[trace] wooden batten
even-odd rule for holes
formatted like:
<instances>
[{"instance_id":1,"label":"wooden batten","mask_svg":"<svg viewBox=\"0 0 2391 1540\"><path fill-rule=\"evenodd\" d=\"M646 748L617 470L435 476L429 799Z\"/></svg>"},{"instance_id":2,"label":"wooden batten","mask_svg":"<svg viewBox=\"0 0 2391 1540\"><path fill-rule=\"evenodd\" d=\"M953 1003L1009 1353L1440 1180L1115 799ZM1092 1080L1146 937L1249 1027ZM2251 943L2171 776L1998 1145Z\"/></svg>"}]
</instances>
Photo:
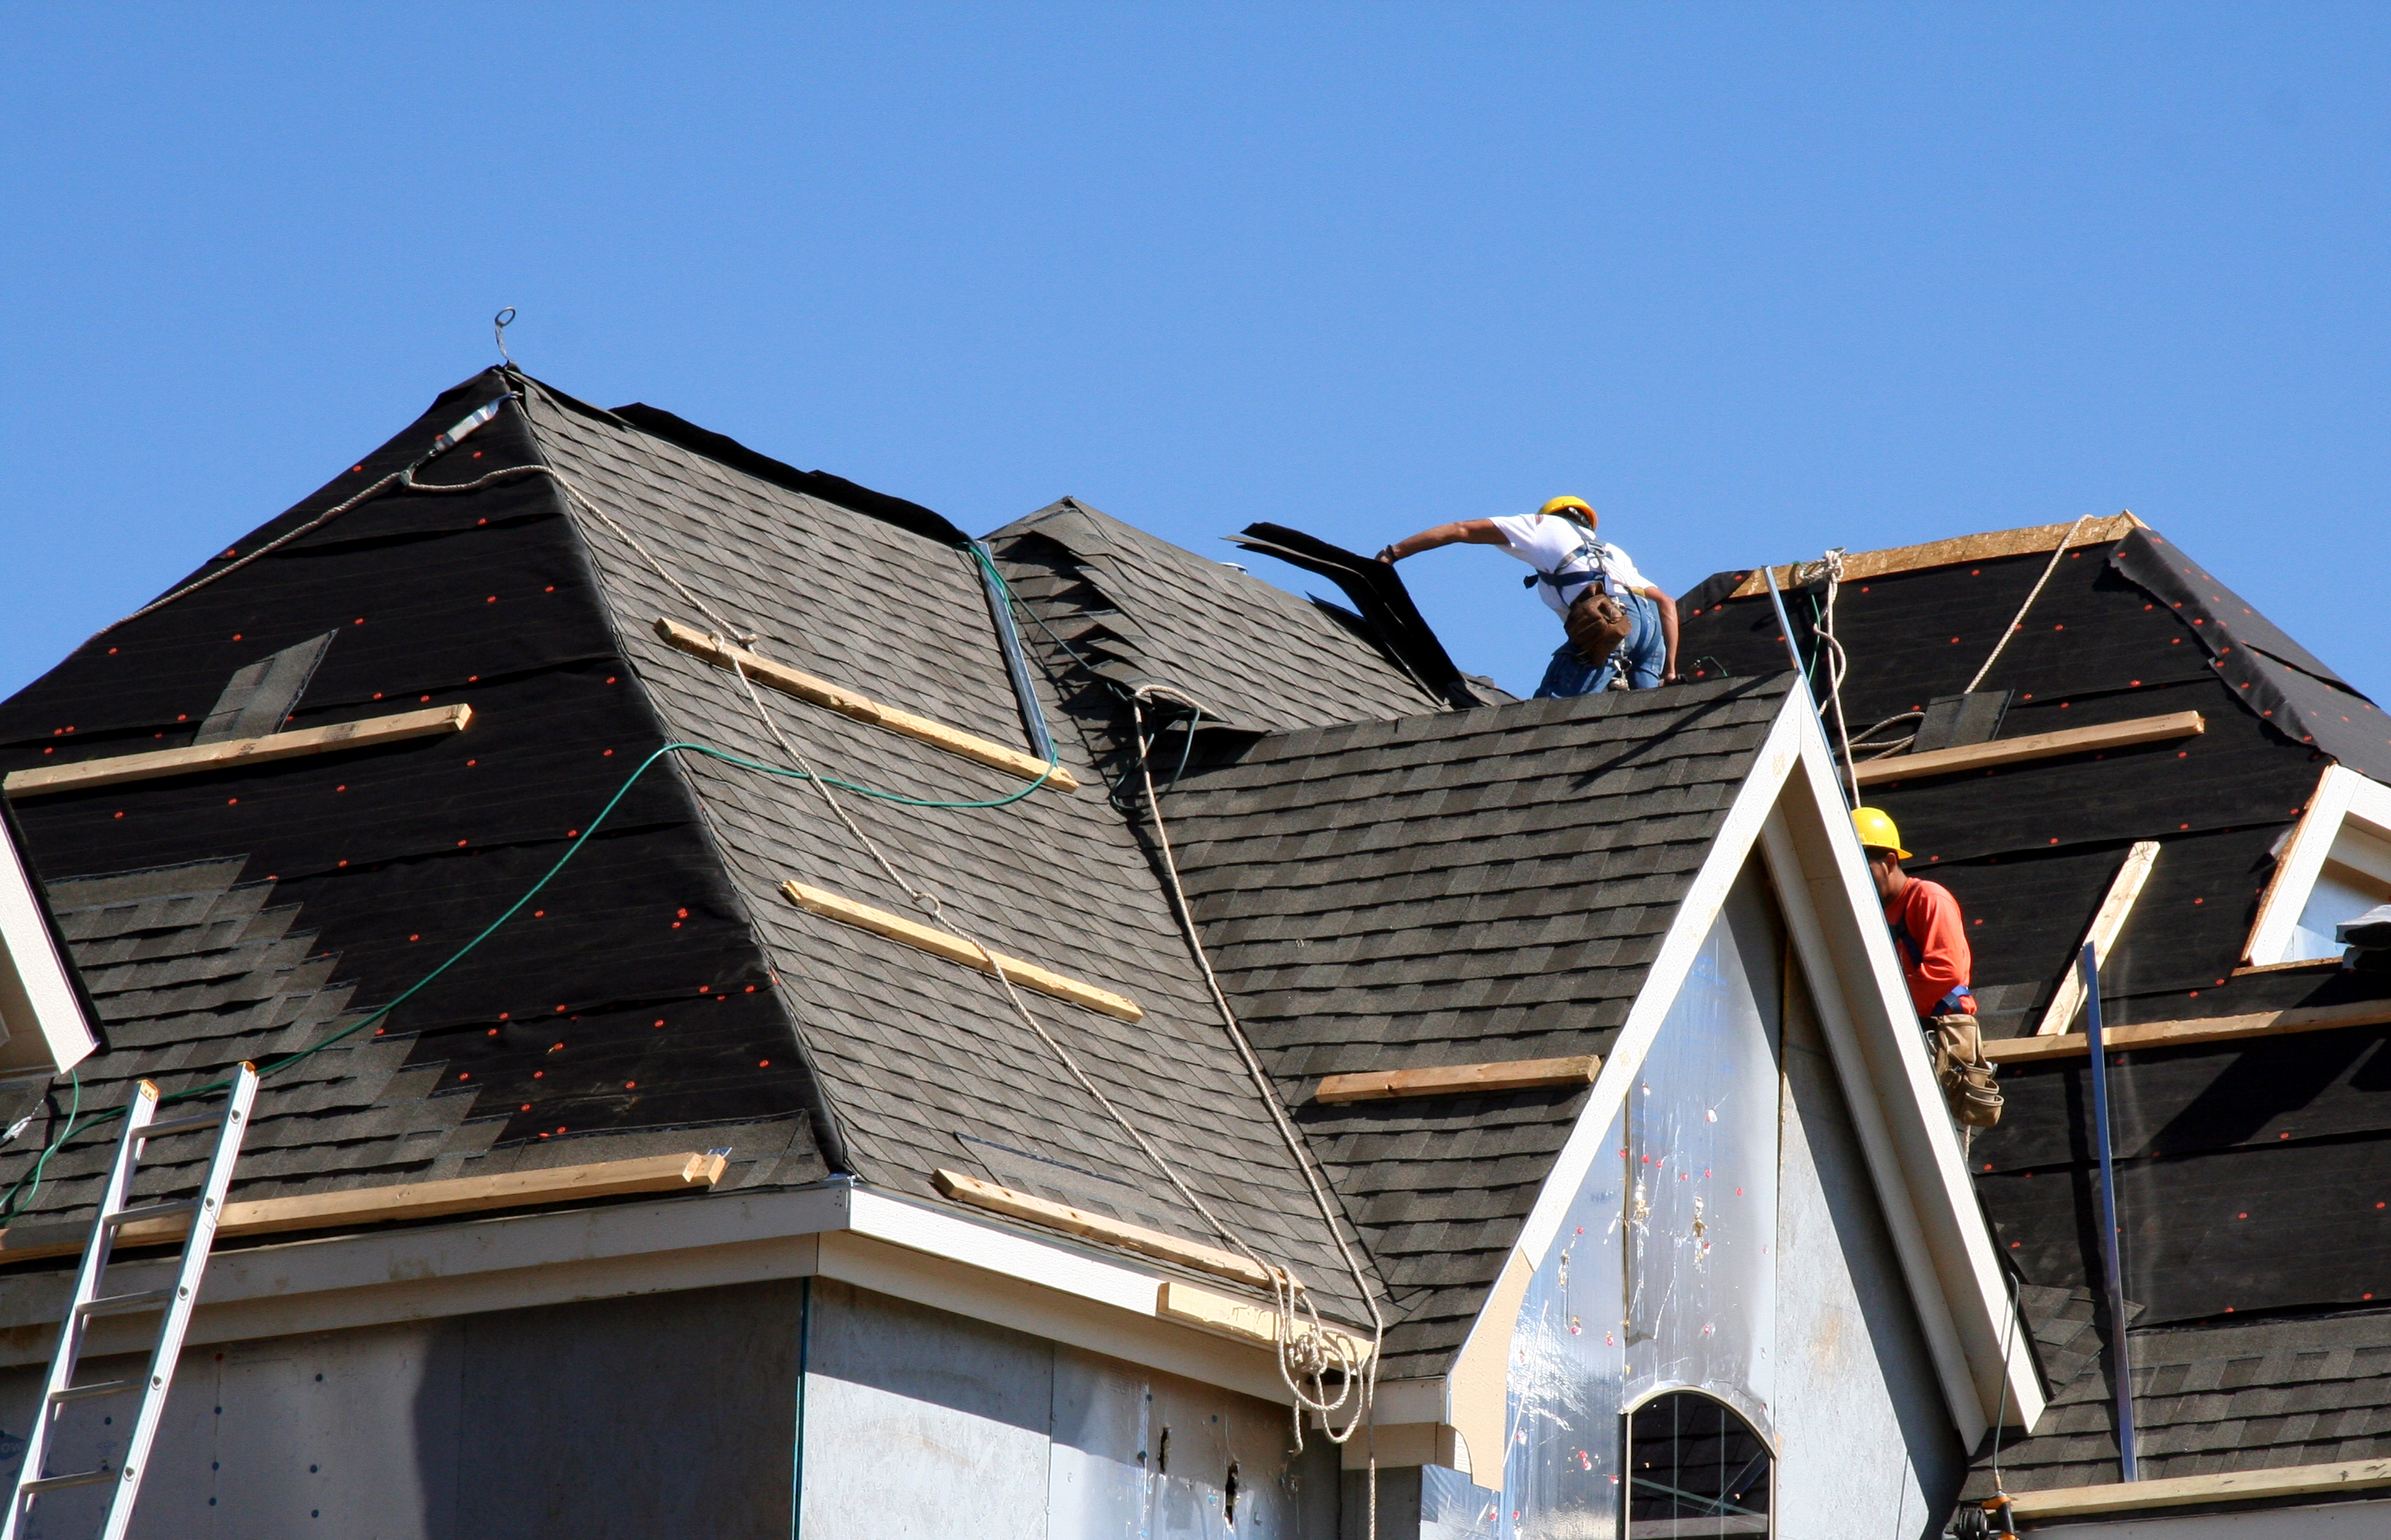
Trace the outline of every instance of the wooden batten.
<instances>
[{"instance_id":1,"label":"wooden batten","mask_svg":"<svg viewBox=\"0 0 2391 1540\"><path fill-rule=\"evenodd\" d=\"M2013 1514L2022 1521L2043 1521L2205 1504L2307 1498L2325 1500L2391 1486L2391 1459L2381 1459L2220 1472L2020 1493L2013 1499ZM2291 1533L2299 1527L2296 1520L2291 1529L2253 1533Z\"/></svg>"},{"instance_id":2,"label":"wooden batten","mask_svg":"<svg viewBox=\"0 0 2391 1540\"><path fill-rule=\"evenodd\" d=\"M2204 733L2204 717L2194 710L2009 739L1997 739L1945 750L1863 762L1854 771L1861 787L1992 768L2029 761L2178 739Z\"/></svg>"},{"instance_id":3,"label":"wooden batten","mask_svg":"<svg viewBox=\"0 0 2391 1540\"><path fill-rule=\"evenodd\" d=\"M1324 1104L1557 1086L1580 1086L1592 1083L1602 1062L1598 1055L1581 1055L1540 1059L1487 1062L1411 1070L1334 1074L1324 1078L1312 1099Z\"/></svg>"},{"instance_id":4,"label":"wooden batten","mask_svg":"<svg viewBox=\"0 0 2391 1540\"><path fill-rule=\"evenodd\" d=\"M1055 1202L987 1182L947 1169L936 1170L933 1182L944 1196L990 1212L1087 1239L1112 1245L1266 1290L1272 1287L1272 1274L1240 1254ZM1302 1285L1277 1269L1280 1279L1299 1290Z\"/></svg>"},{"instance_id":5,"label":"wooden batten","mask_svg":"<svg viewBox=\"0 0 2391 1540\"><path fill-rule=\"evenodd\" d=\"M1258 1347L1275 1349L1280 1341L1280 1316L1275 1309L1251 1302L1226 1297L1177 1280L1164 1280L1157 1289L1157 1315ZM1323 1330L1330 1344L1355 1365L1366 1365L1372 1355L1372 1335L1364 1328L1323 1322ZM1299 1324L1307 1319L1299 1314Z\"/></svg>"},{"instance_id":6,"label":"wooden batten","mask_svg":"<svg viewBox=\"0 0 2391 1540\"><path fill-rule=\"evenodd\" d=\"M2194 1020L2106 1027L2102 1035L2108 1052L2185 1046L2351 1027L2391 1024L2391 1001L2375 1001ZM2019 1064L2089 1055L2088 1035L2079 1033L1987 1040L1982 1046L1986 1059L1998 1064Z\"/></svg>"},{"instance_id":7,"label":"wooden batten","mask_svg":"<svg viewBox=\"0 0 2391 1540\"><path fill-rule=\"evenodd\" d=\"M459 704L269 735L36 767L10 773L0 785L10 799L100 787L140 780L238 768L243 765L463 731L473 719L471 706Z\"/></svg>"},{"instance_id":8,"label":"wooden batten","mask_svg":"<svg viewBox=\"0 0 2391 1540\"><path fill-rule=\"evenodd\" d=\"M724 1151L685 1153L227 1203L215 1232L219 1239L301 1230L331 1229L580 1200L710 1187L720 1179L728 1161ZM14 1226L0 1232L0 1263L82 1252L91 1231L89 1222ZM188 1217L167 1217L127 1224L118 1233L119 1248L174 1243L187 1234Z\"/></svg>"},{"instance_id":9,"label":"wooden batten","mask_svg":"<svg viewBox=\"0 0 2391 1540\"><path fill-rule=\"evenodd\" d=\"M2064 539L2072 548L2112 543L2146 525L2128 511L2114 516L2084 520L2079 530L2074 523L2052 524L1957 537L1937 542L1846 555L1842 581L1848 583L1906 571L2057 550ZM1729 598L1745 598L1767 592L1763 571L1754 571L1730 594ZM1791 588L1797 564L1776 568L1779 588ZM2068 540L2070 530L2077 530L2074 539Z\"/></svg>"},{"instance_id":10,"label":"wooden batten","mask_svg":"<svg viewBox=\"0 0 2391 1540\"><path fill-rule=\"evenodd\" d=\"M1068 792L1079 790L1080 783L1064 767L938 722L897 709L729 644L695 628L661 617L653 622L660 637L677 648L726 669L737 669L757 684L859 721L870 723L955 755Z\"/></svg>"},{"instance_id":11,"label":"wooden batten","mask_svg":"<svg viewBox=\"0 0 2391 1540\"><path fill-rule=\"evenodd\" d=\"M2097 959L2106 960L2151 873L2161 846L2155 841L2139 841L2131 846L2084 939L2095 947ZM2039 1036L2063 1033L2086 1001L2080 969L2070 966L2038 1027Z\"/></svg>"},{"instance_id":12,"label":"wooden batten","mask_svg":"<svg viewBox=\"0 0 2391 1540\"><path fill-rule=\"evenodd\" d=\"M792 880L782 883L783 894L808 911L861 929L984 972L999 972L1014 983L1128 1021L1142 1020L1144 1009L1132 999L1008 956L987 951L963 937Z\"/></svg>"}]
</instances>

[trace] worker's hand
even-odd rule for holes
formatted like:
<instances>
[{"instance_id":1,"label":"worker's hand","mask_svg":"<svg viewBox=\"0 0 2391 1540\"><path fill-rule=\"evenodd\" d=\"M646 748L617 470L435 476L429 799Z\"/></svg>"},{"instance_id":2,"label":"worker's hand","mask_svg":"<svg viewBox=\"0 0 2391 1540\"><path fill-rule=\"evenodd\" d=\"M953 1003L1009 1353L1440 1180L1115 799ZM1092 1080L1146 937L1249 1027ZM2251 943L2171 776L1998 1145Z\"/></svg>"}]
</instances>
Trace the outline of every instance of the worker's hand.
<instances>
[{"instance_id":1,"label":"worker's hand","mask_svg":"<svg viewBox=\"0 0 2391 1540\"><path fill-rule=\"evenodd\" d=\"M1381 548L1375 558L1381 562L1391 564L1401 558L1393 544Z\"/></svg>"}]
</instances>

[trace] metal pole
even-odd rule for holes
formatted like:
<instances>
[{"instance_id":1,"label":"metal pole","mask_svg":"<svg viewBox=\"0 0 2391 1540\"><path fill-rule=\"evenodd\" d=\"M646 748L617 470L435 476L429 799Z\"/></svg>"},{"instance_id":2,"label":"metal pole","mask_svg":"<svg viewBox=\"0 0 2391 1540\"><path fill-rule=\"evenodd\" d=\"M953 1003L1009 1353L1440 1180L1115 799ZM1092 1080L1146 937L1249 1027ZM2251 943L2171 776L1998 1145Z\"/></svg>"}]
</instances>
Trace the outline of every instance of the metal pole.
<instances>
[{"instance_id":1,"label":"metal pole","mask_svg":"<svg viewBox=\"0 0 2391 1540\"><path fill-rule=\"evenodd\" d=\"M1793 670L1801 678L1802 687L1818 724L1822 739L1827 738L1823 717L1810 685L1808 670L1794 641L1788 613L1774 578L1773 569L1764 565L1762 571ZM1848 805L1855 808L1859 805L1855 773L1846 770L1853 777L1847 791Z\"/></svg>"},{"instance_id":2,"label":"metal pole","mask_svg":"<svg viewBox=\"0 0 2391 1540\"><path fill-rule=\"evenodd\" d=\"M2085 991L2096 1138L2099 1156L2101 1247L2111 1321L2110 1356L2122 1480L2131 1482L2139 1480L2133 1408L2132 1365L2122 1273L2122 1236L2118 1226L2113 1165L2096 944L2087 941L2078 961Z\"/></svg>"}]
</instances>

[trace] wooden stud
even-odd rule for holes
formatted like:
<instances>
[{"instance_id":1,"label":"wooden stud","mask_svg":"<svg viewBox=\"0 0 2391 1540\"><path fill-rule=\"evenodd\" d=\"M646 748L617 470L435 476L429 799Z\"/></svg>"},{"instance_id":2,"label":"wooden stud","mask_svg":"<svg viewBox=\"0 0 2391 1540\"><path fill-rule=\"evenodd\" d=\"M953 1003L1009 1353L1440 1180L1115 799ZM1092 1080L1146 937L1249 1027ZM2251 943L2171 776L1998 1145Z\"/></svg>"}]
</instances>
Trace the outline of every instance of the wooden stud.
<instances>
[{"instance_id":1,"label":"wooden stud","mask_svg":"<svg viewBox=\"0 0 2391 1540\"><path fill-rule=\"evenodd\" d=\"M2302 1497L2328 1500L2342 1494L2391 1485L2391 1459L2377 1459L2220 1472L2020 1493L2013 1497L2013 1512L2020 1520L2045 1521L2202 1504Z\"/></svg>"},{"instance_id":2,"label":"wooden stud","mask_svg":"<svg viewBox=\"0 0 2391 1540\"><path fill-rule=\"evenodd\" d=\"M2184 1046L2350 1027L2391 1024L2391 1001L2375 1001L2329 1007L2300 1008L2205 1019L2103 1027L2104 1048L2109 1051ZM1985 1059L1998 1064L2028 1063L2089 1054L2088 1038L2084 1033L1985 1040L1981 1046Z\"/></svg>"},{"instance_id":3,"label":"wooden stud","mask_svg":"<svg viewBox=\"0 0 2391 1540\"><path fill-rule=\"evenodd\" d=\"M1315 1102L1329 1103L1587 1084L1593 1082L1602 1061L1597 1055L1583 1055L1527 1060L1499 1061L1401 1071L1342 1073L1325 1076L1313 1095Z\"/></svg>"},{"instance_id":4,"label":"wooden stud","mask_svg":"<svg viewBox=\"0 0 2391 1540\"><path fill-rule=\"evenodd\" d=\"M1126 1249L1267 1290L1272 1286L1272 1275L1240 1254L1061 1204L942 1168L934 1173L934 1183L942 1194L958 1201L1061 1232ZM1280 1277L1299 1291L1302 1285L1277 1269Z\"/></svg>"},{"instance_id":5,"label":"wooden stud","mask_svg":"<svg viewBox=\"0 0 2391 1540\"><path fill-rule=\"evenodd\" d=\"M1906 571L2056 550L2074 524L2063 523L1968 535L1937 542L1847 555L1844 559L1844 584ZM2127 511L2115 516L2085 520L2069 545L2071 549L2114 542L2147 525ZM1730 599L1756 597L1767 591L1762 572L1754 571L1729 596ZM1778 587L1790 589L1796 564L1777 568Z\"/></svg>"},{"instance_id":6,"label":"wooden stud","mask_svg":"<svg viewBox=\"0 0 2391 1540\"><path fill-rule=\"evenodd\" d=\"M2158 842L2144 841L2132 844L2084 939L2097 948L2096 956L2105 962L2152 870L2160 849ZM2064 1033L2086 1002L2081 969L2071 963L2037 1030L2037 1035L2053 1035Z\"/></svg>"},{"instance_id":7,"label":"wooden stud","mask_svg":"<svg viewBox=\"0 0 2391 1540\"><path fill-rule=\"evenodd\" d=\"M2180 738L2204 733L2204 719L2199 712L2188 711L2077 728L1864 762L1855 766L1856 780L1862 787L1996 767L2023 762Z\"/></svg>"},{"instance_id":8,"label":"wooden stud","mask_svg":"<svg viewBox=\"0 0 2391 1540\"><path fill-rule=\"evenodd\" d=\"M1157 1315L1265 1349L1275 1349L1279 1341L1280 1315L1271 1307L1224 1296L1176 1280L1165 1280L1158 1286ZM1367 1364L1372 1354L1371 1334L1364 1328L1324 1322L1324 1330L1331 1344L1356 1365Z\"/></svg>"},{"instance_id":9,"label":"wooden stud","mask_svg":"<svg viewBox=\"0 0 2391 1540\"><path fill-rule=\"evenodd\" d=\"M1135 1001L1008 956L988 952L963 938L791 879L782 884L783 894L807 910L986 972L999 972L1015 984L1128 1021L1141 1020L1144 1012Z\"/></svg>"},{"instance_id":10,"label":"wooden stud","mask_svg":"<svg viewBox=\"0 0 2391 1540\"><path fill-rule=\"evenodd\" d=\"M1066 768L938 722L888 706L727 643L687 625L660 617L653 622L660 637L677 648L726 669L735 668L756 683L858 720L881 726L961 757L1072 793L1081 785Z\"/></svg>"},{"instance_id":11,"label":"wooden stud","mask_svg":"<svg viewBox=\"0 0 2391 1540\"><path fill-rule=\"evenodd\" d=\"M471 706L459 704L270 735L12 771L0 785L10 799L162 777L222 770L258 763L463 731L473 720Z\"/></svg>"},{"instance_id":12,"label":"wooden stud","mask_svg":"<svg viewBox=\"0 0 2391 1540\"><path fill-rule=\"evenodd\" d=\"M501 1209L713 1187L724 1174L727 1159L721 1152L691 1152L229 1203L225 1206L216 1232L219 1239L274 1233L425 1219ZM0 1232L0 1263L82 1252L90 1233L89 1222L14 1226ZM140 1221L122 1226L116 1243L121 1248L180 1241L189 1228L187 1216Z\"/></svg>"}]
</instances>

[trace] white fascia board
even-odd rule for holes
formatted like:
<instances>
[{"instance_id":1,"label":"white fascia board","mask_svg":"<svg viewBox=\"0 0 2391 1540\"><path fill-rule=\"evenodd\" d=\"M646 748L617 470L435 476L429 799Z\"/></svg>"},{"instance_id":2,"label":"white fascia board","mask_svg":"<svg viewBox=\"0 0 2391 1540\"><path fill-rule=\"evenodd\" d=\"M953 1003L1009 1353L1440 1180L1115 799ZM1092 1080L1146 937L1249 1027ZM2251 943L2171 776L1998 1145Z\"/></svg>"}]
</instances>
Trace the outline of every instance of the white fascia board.
<instances>
[{"instance_id":1,"label":"white fascia board","mask_svg":"<svg viewBox=\"0 0 2391 1540\"><path fill-rule=\"evenodd\" d=\"M1839 786L1838 773L1813 708L1799 690L1790 693L1682 904L1567 1143L1544 1184L1503 1274L1521 1280L1541 1264L1700 951L1746 863L1766 840L1781 848L1767 863L1790 926L1809 918L1814 941L1803 958L1815 988L1832 996L1845 1037L1832 1046L1917 1311L1927 1333L1956 1430L1971 1447L1996 1418L2030 1423L2044 1405L2003 1286L1997 1254L1967 1177L1958 1138L1917 1041L1915 1017ZM1468 1333L1447 1384L1465 1385L1506 1358L1516 1291L1498 1289ZM1447 1421L1469 1413L1449 1402Z\"/></svg>"},{"instance_id":2,"label":"white fascia board","mask_svg":"<svg viewBox=\"0 0 2391 1540\"><path fill-rule=\"evenodd\" d=\"M690 1196L583 1210L477 1218L436 1226L224 1249L213 1254L187 1341L219 1342L782 1278L824 1276L1283 1404L1292 1400L1271 1352L1160 1318L1157 1306L1162 1276L1093 1251L847 1183L814 1187ZM47 1362L72 1278L65 1262L51 1270L0 1277L0 1367ZM149 1345L150 1324L138 1317L102 1317L92 1323L88 1353L135 1352ZM173 1261L117 1263L111 1284L134 1290L172 1281Z\"/></svg>"},{"instance_id":3,"label":"white fascia board","mask_svg":"<svg viewBox=\"0 0 2391 1540\"><path fill-rule=\"evenodd\" d=\"M1763 853L1816 1007L1955 1427L1971 1448L1993 1423L2031 1426L2044 1406L2043 1392L2023 1341L2024 1328L2010 1303L1998 1255L1966 1170L1964 1149L1920 1043L1912 1003L1822 736L1812 726L1813 744L1764 829Z\"/></svg>"},{"instance_id":4,"label":"white fascia board","mask_svg":"<svg viewBox=\"0 0 2391 1540\"><path fill-rule=\"evenodd\" d=\"M2290 949L2296 924L2345 826L2352 827L2378 841L2391 841L2391 789L2343 765L2329 764L2289 841L2278 854L2275 872L2268 886L2244 949L2244 962L2259 967L2281 962Z\"/></svg>"},{"instance_id":5,"label":"white fascia board","mask_svg":"<svg viewBox=\"0 0 2391 1540\"><path fill-rule=\"evenodd\" d=\"M79 1063L98 1046L52 927L15 836L13 819L0 819L0 1073L60 1072Z\"/></svg>"}]
</instances>

